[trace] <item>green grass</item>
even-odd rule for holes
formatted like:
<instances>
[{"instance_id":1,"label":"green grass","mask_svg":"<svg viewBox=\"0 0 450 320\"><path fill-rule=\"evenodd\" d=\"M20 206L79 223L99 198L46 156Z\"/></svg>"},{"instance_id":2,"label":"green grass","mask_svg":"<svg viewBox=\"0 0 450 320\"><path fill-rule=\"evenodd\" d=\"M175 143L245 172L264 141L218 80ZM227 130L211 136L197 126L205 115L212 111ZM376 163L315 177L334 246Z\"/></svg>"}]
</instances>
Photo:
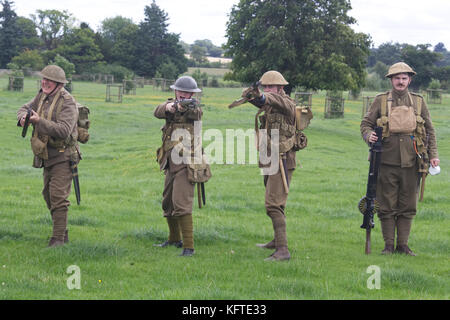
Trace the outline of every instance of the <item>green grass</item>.
<instances>
[{"instance_id":1,"label":"green grass","mask_svg":"<svg viewBox=\"0 0 450 320\"><path fill-rule=\"evenodd\" d=\"M51 231L51 219L41 195L43 171L31 168L32 158L29 137L22 139L15 115L18 108L36 94L36 80L26 79L24 93L0 91L0 133L2 138L0 160L0 299L449 299L449 182L450 97L446 94L441 105L430 105L429 109L436 127L442 172L439 176L428 177L424 201L418 204L418 214L413 224L410 246L419 256L413 258L400 255L382 256L383 243L378 220L372 235L372 255L364 255L364 230L359 228L363 218L357 208L358 201L365 193L368 168L368 149L359 136L362 101L346 101L345 118L332 120L323 118L324 93L313 95L314 118L307 130L308 147L296 154L300 164L294 174L286 210L288 240L292 258L289 262L273 263L263 261L272 252L256 248L255 243L272 240L271 220L265 215L263 182L256 165L212 165L213 178L206 184L207 206L199 210L194 199L195 257L179 258L180 249L173 248L161 249L152 245L167 238L167 224L162 216L161 203L164 175L159 172L155 154L160 144L162 121L153 117L154 108L173 93L153 90L151 86L138 90L136 96L125 96L122 104L105 102L105 85L76 82L74 96L91 110L91 141L82 147L83 159L79 166L82 200L78 207L72 192L69 215L70 243L64 247L51 249L46 248ZM229 111L226 106L240 95L242 89L218 89L206 88L202 100L204 106L203 129L219 129L225 135L225 129L253 129L255 107L244 105ZM381 290L369 290L366 285L369 275L365 272L371 264L381 267ZM69 276L66 271L70 265L78 265L81 271L81 290L68 290L66 283ZM0 88L6 88L6 78L0 78Z\"/></svg>"}]
</instances>

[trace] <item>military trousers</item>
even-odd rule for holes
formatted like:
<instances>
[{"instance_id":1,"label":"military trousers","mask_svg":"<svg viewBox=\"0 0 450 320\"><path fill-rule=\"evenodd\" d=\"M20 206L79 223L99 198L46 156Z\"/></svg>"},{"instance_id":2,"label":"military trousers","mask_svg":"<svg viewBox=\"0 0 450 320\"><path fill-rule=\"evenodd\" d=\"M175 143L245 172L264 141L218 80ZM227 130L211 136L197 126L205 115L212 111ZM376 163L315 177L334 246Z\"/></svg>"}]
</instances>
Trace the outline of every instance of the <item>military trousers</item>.
<instances>
[{"instance_id":1,"label":"military trousers","mask_svg":"<svg viewBox=\"0 0 450 320\"><path fill-rule=\"evenodd\" d=\"M182 216L188 214L192 214L194 194L194 184L188 181L187 174L187 168L184 168L174 173L167 169L163 194L162 207L165 217L178 216Z\"/></svg>"},{"instance_id":2,"label":"military trousers","mask_svg":"<svg viewBox=\"0 0 450 320\"><path fill-rule=\"evenodd\" d=\"M418 182L417 166L402 168L399 166L395 166L382 164L379 169L376 194L376 197L380 207L379 209L378 216L381 220L394 218L401 216L411 219L416 215Z\"/></svg>"},{"instance_id":3,"label":"military trousers","mask_svg":"<svg viewBox=\"0 0 450 320\"><path fill-rule=\"evenodd\" d=\"M67 161L55 164L50 167L44 167L43 175L44 187L42 192L44 199L51 214L53 222L53 236L60 240L64 240L64 236L67 226L67 219L68 207L70 206L70 202L68 199L71 191L72 175L69 162Z\"/></svg>"},{"instance_id":4,"label":"military trousers","mask_svg":"<svg viewBox=\"0 0 450 320\"><path fill-rule=\"evenodd\" d=\"M280 170L276 174L268 176L264 176L264 182L266 187L265 194L265 203L266 213L272 220L274 231L275 248L283 247L287 247L286 225L285 218L285 210L288 194L285 190ZM288 169L288 179L290 183L292 178L294 169Z\"/></svg>"}]
</instances>

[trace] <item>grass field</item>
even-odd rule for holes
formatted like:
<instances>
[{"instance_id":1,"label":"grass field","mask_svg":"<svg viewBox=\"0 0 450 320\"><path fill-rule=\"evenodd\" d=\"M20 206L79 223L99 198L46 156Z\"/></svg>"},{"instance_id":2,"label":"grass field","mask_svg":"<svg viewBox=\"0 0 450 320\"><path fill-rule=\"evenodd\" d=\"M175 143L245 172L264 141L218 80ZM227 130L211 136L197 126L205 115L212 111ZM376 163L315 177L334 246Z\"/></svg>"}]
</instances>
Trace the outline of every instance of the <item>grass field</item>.
<instances>
[{"instance_id":1,"label":"grass field","mask_svg":"<svg viewBox=\"0 0 450 320\"><path fill-rule=\"evenodd\" d=\"M372 236L372 255L364 255L365 231L359 228L363 218L357 208L358 201L365 194L368 169L368 149L359 136L362 101L346 101L345 118L332 120L323 118L324 94L313 95L314 118L306 132L309 142L308 147L297 154L300 164L294 174L286 210L288 242L292 257L289 262L267 262L263 260L272 252L255 247L255 243L272 240L271 220L265 215L263 182L256 165L212 165L213 178L206 184L207 206L199 210L194 199L195 256L191 258L178 257L180 249L171 248L161 249L152 245L167 239L167 224L162 215L161 202L164 177L155 161L155 153L160 144L162 121L153 117L154 108L173 93L153 90L150 86L137 90L136 96L125 96L122 104L105 102L105 85L75 82L74 96L91 110L91 141L82 147L83 159L79 166L82 201L77 207L74 194L70 196L69 226L71 242L62 248L46 249L51 230L51 219L41 195L42 171L31 167L33 159L28 137L22 140L21 129L16 127L16 110L36 94L36 80L26 80L24 93L5 92L6 80L0 80L0 124L1 145L0 164L0 299L339 299L450 299L449 248L450 168L450 97L446 94L441 105L429 105L437 133L442 172L439 176L428 177L424 201L418 204L418 214L413 224L410 246L418 257L400 255L382 256L383 243L378 218ZM231 111L225 107L241 94L241 89L206 89L202 99L204 106L203 129L253 129L255 107L244 105ZM81 289L68 290L67 281L72 274L65 272L70 265L78 265L81 276ZM370 290L366 284L371 274L366 270L373 265L380 267L381 288Z\"/></svg>"}]
</instances>

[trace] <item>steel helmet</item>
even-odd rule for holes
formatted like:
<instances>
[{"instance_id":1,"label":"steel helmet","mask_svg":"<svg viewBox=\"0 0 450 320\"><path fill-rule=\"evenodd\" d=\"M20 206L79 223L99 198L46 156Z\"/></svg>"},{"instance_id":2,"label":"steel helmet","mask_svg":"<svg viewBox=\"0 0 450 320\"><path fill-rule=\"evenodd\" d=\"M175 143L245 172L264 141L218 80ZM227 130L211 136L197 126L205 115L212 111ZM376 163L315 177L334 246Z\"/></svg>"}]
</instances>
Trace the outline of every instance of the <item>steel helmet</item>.
<instances>
[{"instance_id":1,"label":"steel helmet","mask_svg":"<svg viewBox=\"0 0 450 320\"><path fill-rule=\"evenodd\" d=\"M262 75L261 80L260 78L261 85L282 85L280 86L288 85L288 83L285 79L282 74L277 71L271 70L272 71L268 71Z\"/></svg>"},{"instance_id":2,"label":"steel helmet","mask_svg":"<svg viewBox=\"0 0 450 320\"><path fill-rule=\"evenodd\" d=\"M60 67L56 65L47 65L40 73L42 77L56 82L65 84L68 83L64 70Z\"/></svg>"},{"instance_id":3,"label":"steel helmet","mask_svg":"<svg viewBox=\"0 0 450 320\"><path fill-rule=\"evenodd\" d=\"M403 62L399 62L394 64L389 68L388 72L385 77L389 78L393 76L394 75L402 73L407 73L411 76L415 75L416 73L409 65Z\"/></svg>"},{"instance_id":4,"label":"steel helmet","mask_svg":"<svg viewBox=\"0 0 450 320\"><path fill-rule=\"evenodd\" d=\"M169 86L171 89L176 90L187 92L201 92L202 90L198 88L197 84L194 78L193 78L189 76L182 76L175 81L174 85Z\"/></svg>"}]
</instances>

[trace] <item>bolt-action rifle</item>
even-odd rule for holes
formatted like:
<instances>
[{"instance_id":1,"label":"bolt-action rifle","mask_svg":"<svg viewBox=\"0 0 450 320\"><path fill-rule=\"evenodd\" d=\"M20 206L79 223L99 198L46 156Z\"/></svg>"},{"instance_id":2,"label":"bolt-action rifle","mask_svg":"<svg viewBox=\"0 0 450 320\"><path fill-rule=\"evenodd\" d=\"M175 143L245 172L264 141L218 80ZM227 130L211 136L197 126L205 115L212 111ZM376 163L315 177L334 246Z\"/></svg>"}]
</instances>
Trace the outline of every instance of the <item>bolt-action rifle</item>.
<instances>
[{"instance_id":1,"label":"bolt-action rifle","mask_svg":"<svg viewBox=\"0 0 450 320\"><path fill-rule=\"evenodd\" d=\"M230 109L245 103L249 101L252 97L252 92L258 90L259 84L260 86L260 81L257 81L253 83L250 88L249 88L243 93L243 97L240 98L231 103L228 107Z\"/></svg>"},{"instance_id":2,"label":"bolt-action rifle","mask_svg":"<svg viewBox=\"0 0 450 320\"><path fill-rule=\"evenodd\" d=\"M180 105L181 106L186 109L194 109L198 107L199 105L199 104L197 100L192 98L192 99L175 100L174 105L177 111Z\"/></svg>"},{"instance_id":3,"label":"bolt-action rifle","mask_svg":"<svg viewBox=\"0 0 450 320\"><path fill-rule=\"evenodd\" d=\"M364 215L363 224L359 227L366 229L366 233L365 254L371 254L371 229L374 228L373 216L378 212L379 206L378 202L376 200L376 190L377 180L381 157L382 147L382 127L376 127L375 132L378 139L376 142L371 144L370 151L370 163L366 195L359 201L358 205L360 212Z\"/></svg>"}]
</instances>

